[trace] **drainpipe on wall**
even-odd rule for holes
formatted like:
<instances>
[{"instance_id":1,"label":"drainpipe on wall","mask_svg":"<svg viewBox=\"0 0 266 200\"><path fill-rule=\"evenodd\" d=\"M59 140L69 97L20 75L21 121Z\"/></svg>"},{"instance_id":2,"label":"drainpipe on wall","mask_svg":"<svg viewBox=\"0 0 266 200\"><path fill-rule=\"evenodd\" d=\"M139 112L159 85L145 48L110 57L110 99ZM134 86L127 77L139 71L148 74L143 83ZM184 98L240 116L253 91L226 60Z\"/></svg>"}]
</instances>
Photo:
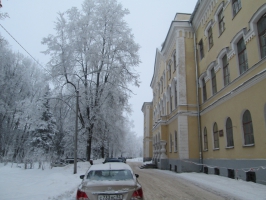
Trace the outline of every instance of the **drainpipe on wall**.
<instances>
[{"instance_id":1,"label":"drainpipe on wall","mask_svg":"<svg viewBox=\"0 0 266 200\"><path fill-rule=\"evenodd\" d=\"M196 89L197 109L197 115L198 131L198 136L199 150L199 154L200 160L198 161L202 164L203 164L202 152L201 129L200 111L199 101L199 97L198 80L198 73L197 56L197 49L196 38L196 34L192 25L192 23L190 23L191 26L193 31L194 39L194 56L195 62L196 78ZM201 168L200 170L202 173L203 169L202 165L201 164Z\"/></svg>"}]
</instances>

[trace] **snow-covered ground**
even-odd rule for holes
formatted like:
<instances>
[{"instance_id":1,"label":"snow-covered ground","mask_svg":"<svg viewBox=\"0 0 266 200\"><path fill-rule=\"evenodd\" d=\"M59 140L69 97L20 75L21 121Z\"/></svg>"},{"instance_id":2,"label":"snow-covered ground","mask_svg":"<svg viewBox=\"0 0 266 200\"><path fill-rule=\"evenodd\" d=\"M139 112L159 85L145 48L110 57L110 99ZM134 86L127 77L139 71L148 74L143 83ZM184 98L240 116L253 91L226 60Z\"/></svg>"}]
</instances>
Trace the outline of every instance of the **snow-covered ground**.
<instances>
[{"instance_id":1,"label":"snow-covered ground","mask_svg":"<svg viewBox=\"0 0 266 200\"><path fill-rule=\"evenodd\" d=\"M89 162L78 162L77 174L73 174L73 165L69 165L64 167L55 167L50 169L48 163L44 170L38 168L37 164L35 164L34 169L23 169L23 165L20 165L8 163L7 166L0 162L0 199L3 200L45 200L74 200L75 198L77 186L80 184L81 180L79 176L85 173L85 172L90 166ZM158 170L158 173L170 173L178 178L186 179L201 187L220 191L222 193L231 194L241 199L247 199L266 200L266 186L250 182L246 182L241 180L235 180L215 175L208 175L201 173L183 173L179 174L168 171ZM135 161L141 162L142 159L131 159L126 162ZM93 163L101 163L103 160L97 160Z\"/></svg>"}]
</instances>

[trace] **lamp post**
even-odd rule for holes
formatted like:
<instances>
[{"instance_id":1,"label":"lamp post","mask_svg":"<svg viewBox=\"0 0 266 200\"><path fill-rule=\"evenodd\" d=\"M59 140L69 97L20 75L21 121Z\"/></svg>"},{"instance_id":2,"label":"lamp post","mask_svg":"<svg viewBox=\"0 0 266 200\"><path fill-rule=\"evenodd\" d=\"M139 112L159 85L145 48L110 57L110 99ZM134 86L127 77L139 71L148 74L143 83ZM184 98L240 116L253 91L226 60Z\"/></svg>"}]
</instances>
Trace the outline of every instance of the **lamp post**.
<instances>
[{"instance_id":1,"label":"lamp post","mask_svg":"<svg viewBox=\"0 0 266 200\"><path fill-rule=\"evenodd\" d=\"M79 94L79 90L76 90L76 112L75 127L75 134L74 149L74 174L78 173L77 172L77 143L78 127L78 108Z\"/></svg>"}]
</instances>

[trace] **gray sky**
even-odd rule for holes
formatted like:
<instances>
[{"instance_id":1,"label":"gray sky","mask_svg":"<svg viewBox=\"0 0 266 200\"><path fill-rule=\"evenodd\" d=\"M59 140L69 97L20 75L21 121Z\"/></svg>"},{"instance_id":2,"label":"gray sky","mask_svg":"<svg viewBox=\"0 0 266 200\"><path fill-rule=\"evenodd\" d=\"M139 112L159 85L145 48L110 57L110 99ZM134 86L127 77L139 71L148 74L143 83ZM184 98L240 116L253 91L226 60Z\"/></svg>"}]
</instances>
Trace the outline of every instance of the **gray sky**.
<instances>
[{"instance_id":1,"label":"gray sky","mask_svg":"<svg viewBox=\"0 0 266 200\"><path fill-rule=\"evenodd\" d=\"M129 9L130 14L125 18L135 37L135 41L141 46L139 53L142 62L139 66L137 70L140 74L141 83L139 88L135 87L131 88L135 93L130 100L133 112L129 118L134 121L135 126L133 130L136 134L143 135L143 114L141 110L143 102L150 102L152 99L152 91L150 87L151 80L153 73L156 48L159 48L165 39L171 23L174 18L176 13L192 13L196 4L197 0L117 0L122 3L123 7ZM54 33L54 23L56 20L58 11L63 12L74 6L81 9L82 0L2 0L3 7L0 9L0 13L7 12L10 18L0 22L15 39L37 60L44 66L50 58L41 53L47 48L41 42L42 38ZM18 51L27 56L26 52L0 27L0 32L2 36L6 38L9 42L13 51Z\"/></svg>"}]
</instances>

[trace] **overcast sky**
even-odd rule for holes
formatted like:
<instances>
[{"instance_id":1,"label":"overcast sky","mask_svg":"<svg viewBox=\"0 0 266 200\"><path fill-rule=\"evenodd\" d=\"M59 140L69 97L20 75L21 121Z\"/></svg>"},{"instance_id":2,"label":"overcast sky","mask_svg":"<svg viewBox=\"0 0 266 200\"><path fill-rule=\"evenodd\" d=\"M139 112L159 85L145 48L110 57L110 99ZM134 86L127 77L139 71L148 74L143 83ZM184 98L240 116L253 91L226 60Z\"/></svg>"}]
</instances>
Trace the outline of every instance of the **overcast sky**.
<instances>
[{"instance_id":1,"label":"overcast sky","mask_svg":"<svg viewBox=\"0 0 266 200\"><path fill-rule=\"evenodd\" d=\"M174 18L176 13L192 13L196 4L197 0L117 0L122 3L123 7L129 9L130 14L125 18L135 37L135 41L141 46L139 53L142 62L139 66L137 70L140 74L141 83L139 88L135 87L132 88L135 94L130 100L133 112L129 118L134 121L134 132L139 135L143 135L143 114L141 110L143 103L152 101L152 91L150 87L151 79L153 74L156 48L160 49L161 45L164 41L170 26L171 22ZM3 7L0 10L1 14L7 12L10 18L0 21L1 25L38 61L39 61L44 67L50 58L41 53L47 47L41 44L42 38L54 33L54 23L56 20L58 11L63 12L74 6L81 9L82 0L2 0ZM18 51L27 56L26 52L0 27L0 32L3 37L8 40L13 51Z\"/></svg>"}]
</instances>

